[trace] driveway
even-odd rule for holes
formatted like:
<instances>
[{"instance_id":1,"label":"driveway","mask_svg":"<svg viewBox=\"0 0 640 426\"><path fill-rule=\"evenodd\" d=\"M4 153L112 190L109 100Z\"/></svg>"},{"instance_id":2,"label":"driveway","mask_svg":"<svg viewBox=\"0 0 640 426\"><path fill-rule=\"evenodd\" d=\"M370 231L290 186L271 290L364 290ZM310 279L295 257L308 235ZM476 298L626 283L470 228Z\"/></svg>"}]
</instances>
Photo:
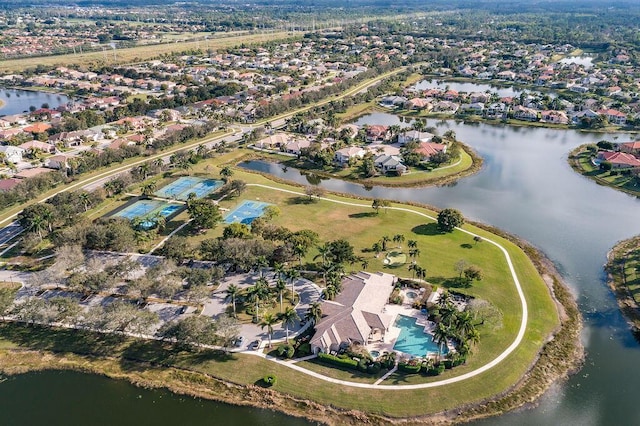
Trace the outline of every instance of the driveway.
<instances>
[{"instance_id":1,"label":"driveway","mask_svg":"<svg viewBox=\"0 0 640 426\"><path fill-rule=\"evenodd\" d=\"M253 285L260 276L259 274L247 273L226 276L221 282L219 287L205 304L202 314L210 316L216 316L226 312L226 308L232 301L227 300L226 291L230 284L234 284L243 289ZM301 319L304 317L311 303L320 300L321 290L314 282L301 278L294 283L294 290L299 295L300 301L295 309ZM242 324L240 334L244 339L243 346L238 350L246 350L251 342L257 339L261 339L264 343L268 341L268 335L266 330L262 330L260 326L255 324ZM272 337L272 341L283 340L286 336L286 332L283 326L280 324L274 326L274 331ZM291 337L301 329L302 325L299 320L289 331ZM265 275L270 284L274 284L273 273L267 271ZM290 288L290 282L287 287Z\"/></svg>"}]
</instances>

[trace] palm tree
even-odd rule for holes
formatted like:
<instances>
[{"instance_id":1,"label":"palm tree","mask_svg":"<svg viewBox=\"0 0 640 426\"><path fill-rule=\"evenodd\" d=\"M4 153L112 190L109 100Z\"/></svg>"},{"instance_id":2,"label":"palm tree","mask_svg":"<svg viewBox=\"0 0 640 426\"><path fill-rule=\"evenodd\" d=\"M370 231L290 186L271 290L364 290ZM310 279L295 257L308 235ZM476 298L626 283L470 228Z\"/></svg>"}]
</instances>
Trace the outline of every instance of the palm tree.
<instances>
[{"instance_id":1,"label":"palm tree","mask_svg":"<svg viewBox=\"0 0 640 426\"><path fill-rule=\"evenodd\" d=\"M459 313L455 316L454 325L456 332L461 338L460 340L467 340L470 335L475 331L475 326L474 326L471 314L468 312Z\"/></svg>"},{"instance_id":2,"label":"palm tree","mask_svg":"<svg viewBox=\"0 0 640 426\"><path fill-rule=\"evenodd\" d=\"M321 304L320 302L313 302L309 307L305 315L305 320L308 321L312 322L314 326L319 322L322 317L322 313Z\"/></svg>"},{"instance_id":3,"label":"palm tree","mask_svg":"<svg viewBox=\"0 0 640 426\"><path fill-rule=\"evenodd\" d=\"M283 277L285 270L285 265L281 263L275 262L273 268L274 275L273 279L279 279Z\"/></svg>"},{"instance_id":4,"label":"palm tree","mask_svg":"<svg viewBox=\"0 0 640 426\"><path fill-rule=\"evenodd\" d=\"M317 247L318 251L318 255L317 255L313 258L314 262L317 258L321 257L322 259L322 266L325 267L328 256L330 256L331 252L331 246L327 243L326 243L321 246Z\"/></svg>"},{"instance_id":5,"label":"palm tree","mask_svg":"<svg viewBox=\"0 0 640 426\"><path fill-rule=\"evenodd\" d=\"M137 168L138 173L142 175L142 179L143 181L147 179L150 173L151 168L150 163L146 162L142 164Z\"/></svg>"},{"instance_id":6,"label":"palm tree","mask_svg":"<svg viewBox=\"0 0 640 426\"><path fill-rule=\"evenodd\" d=\"M230 284L226 291L226 296L231 297L232 301L233 311L234 317L236 317L236 296L238 296L239 292L239 288L238 286L234 284Z\"/></svg>"},{"instance_id":7,"label":"palm tree","mask_svg":"<svg viewBox=\"0 0 640 426\"><path fill-rule=\"evenodd\" d=\"M307 252L307 247L306 247L302 244L296 244L293 248L293 253L297 256L298 256L300 264L300 268L302 268L302 261Z\"/></svg>"},{"instance_id":8,"label":"palm tree","mask_svg":"<svg viewBox=\"0 0 640 426\"><path fill-rule=\"evenodd\" d=\"M253 266L253 268L259 271L260 277L261 278L265 277L264 276L264 268L268 266L270 264L269 263L265 256L258 256L255 260Z\"/></svg>"},{"instance_id":9,"label":"palm tree","mask_svg":"<svg viewBox=\"0 0 640 426\"><path fill-rule=\"evenodd\" d=\"M433 339L438 345L438 357L437 359L439 363L442 349L442 344L446 342L448 335L448 331L444 325L441 322L437 324L433 334Z\"/></svg>"},{"instance_id":10,"label":"palm tree","mask_svg":"<svg viewBox=\"0 0 640 426\"><path fill-rule=\"evenodd\" d=\"M441 293L438 299L437 303L439 307L443 307L452 303L452 299L451 294L447 291L443 291L445 292Z\"/></svg>"},{"instance_id":11,"label":"palm tree","mask_svg":"<svg viewBox=\"0 0 640 426\"><path fill-rule=\"evenodd\" d=\"M326 300L333 300L337 294L337 288L332 284L328 284L325 288L322 293L323 295Z\"/></svg>"},{"instance_id":12,"label":"palm tree","mask_svg":"<svg viewBox=\"0 0 640 426\"><path fill-rule=\"evenodd\" d=\"M415 240L408 240L407 244L409 248L416 248L417 246L417 241Z\"/></svg>"},{"instance_id":13,"label":"palm tree","mask_svg":"<svg viewBox=\"0 0 640 426\"><path fill-rule=\"evenodd\" d=\"M283 308L283 294L286 289L286 281L285 281L280 277L278 277L278 278L275 285L276 292L277 290L279 294L280 304L280 311L282 314Z\"/></svg>"},{"instance_id":14,"label":"palm tree","mask_svg":"<svg viewBox=\"0 0 640 426\"><path fill-rule=\"evenodd\" d=\"M154 182L148 182L142 186L142 195L147 197L152 195L155 191L158 185Z\"/></svg>"},{"instance_id":15,"label":"palm tree","mask_svg":"<svg viewBox=\"0 0 640 426\"><path fill-rule=\"evenodd\" d=\"M279 322L277 321L279 321L277 317L271 313L266 313L268 314L265 314L260 323L261 329L267 328L268 338L268 347L271 347L272 336L273 332L273 326Z\"/></svg>"},{"instance_id":16,"label":"palm tree","mask_svg":"<svg viewBox=\"0 0 640 426\"><path fill-rule=\"evenodd\" d=\"M91 198L89 193L85 191L83 191L78 195L79 201L83 203L84 211L87 212L88 211L89 205Z\"/></svg>"},{"instance_id":17,"label":"palm tree","mask_svg":"<svg viewBox=\"0 0 640 426\"><path fill-rule=\"evenodd\" d=\"M405 236L402 234L396 234L395 236L394 234L393 240L394 242L399 244L401 245L405 240Z\"/></svg>"},{"instance_id":18,"label":"palm tree","mask_svg":"<svg viewBox=\"0 0 640 426\"><path fill-rule=\"evenodd\" d=\"M382 251L386 251L387 249L387 244L390 240L391 241L390 237L389 237L385 235L385 236L382 237L381 242Z\"/></svg>"},{"instance_id":19,"label":"palm tree","mask_svg":"<svg viewBox=\"0 0 640 426\"><path fill-rule=\"evenodd\" d=\"M280 313L280 319L282 320L282 324L285 328L286 334L286 340L288 343L289 337L289 326L295 325L293 324L300 319L296 311L292 307L288 307L281 315Z\"/></svg>"},{"instance_id":20,"label":"palm tree","mask_svg":"<svg viewBox=\"0 0 640 426\"><path fill-rule=\"evenodd\" d=\"M453 322L456 318L456 308L451 304L447 304L439 309L440 323L445 324L450 329L453 324Z\"/></svg>"},{"instance_id":21,"label":"palm tree","mask_svg":"<svg viewBox=\"0 0 640 426\"><path fill-rule=\"evenodd\" d=\"M369 260L364 258L362 258L361 261L361 266L363 270L365 270L367 269L369 264Z\"/></svg>"},{"instance_id":22,"label":"palm tree","mask_svg":"<svg viewBox=\"0 0 640 426\"><path fill-rule=\"evenodd\" d=\"M416 268L416 277L421 280L424 280L426 277L426 269L418 266Z\"/></svg>"},{"instance_id":23,"label":"palm tree","mask_svg":"<svg viewBox=\"0 0 640 426\"><path fill-rule=\"evenodd\" d=\"M295 302L295 297L294 284L296 280L300 277L300 273L298 270L291 268L286 271L286 277L290 280L291 284L291 303L294 304Z\"/></svg>"},{"instance_id":24,"label":"palm tree","mask_svg":"<svg viewBox=\"0 0 640 426\"><path fill-rule=\"evenodd\" d=\"M229 178L233 175L233 171L230 166L225 166L220 170L220 174L224 181L227 182Z\"/></svg>"},{"instance_id":25,"label":"palm tree","mask_svg":"<svg viewBox=\"0 0 640 426\"><path fill-rule=\"evenodd\" d=\"M259 304L262 299L268 294L268 284L266 280L258 279L255 284L247 289L248 296L251 301L255 302L255 321L258 322L259 318Z\"/></svg>"}]
</instances>

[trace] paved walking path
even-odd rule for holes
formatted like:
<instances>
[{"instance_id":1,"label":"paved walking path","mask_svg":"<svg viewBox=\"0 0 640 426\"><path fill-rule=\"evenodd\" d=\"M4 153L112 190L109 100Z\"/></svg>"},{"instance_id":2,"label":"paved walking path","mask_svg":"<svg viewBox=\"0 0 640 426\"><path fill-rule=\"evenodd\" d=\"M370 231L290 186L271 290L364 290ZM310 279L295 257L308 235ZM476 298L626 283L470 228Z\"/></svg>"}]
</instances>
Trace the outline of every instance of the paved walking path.
<instances>
[{"instance_id":1,"label":"paved walking path","mask_svg":"<svg viewBox=\"0 0 640 426\"><path fill-rule=\"evenodd\" d=\"M528 308L524 293L508 252L503 246L492 240L482 237L484 241L497 247L503 253L519 297L522 308L522 317L519 330L514 340L509 347L494 359L481 367L462 375L434 382L410 385L386 385L359 383L331 378L303 368L295 364L253 352L244 352L258 355L287 367L322 380L346 386L362 388L400 390L430 388L442 386L463 381L481 374L497 365L514 352L523 340L528 320ZM304 193L260 184L247 184L247 186L255 186L300 196L307 196ZM370 208L370 204L364 204L330 199L323 197L317 197L319 200L345 205ZM407 212L435 221L438 219L423 213L412 209L400 207L387 207L389 209ZM478 235L461 228L456 229L474 237Z\"/></svg>"}]
</instances>

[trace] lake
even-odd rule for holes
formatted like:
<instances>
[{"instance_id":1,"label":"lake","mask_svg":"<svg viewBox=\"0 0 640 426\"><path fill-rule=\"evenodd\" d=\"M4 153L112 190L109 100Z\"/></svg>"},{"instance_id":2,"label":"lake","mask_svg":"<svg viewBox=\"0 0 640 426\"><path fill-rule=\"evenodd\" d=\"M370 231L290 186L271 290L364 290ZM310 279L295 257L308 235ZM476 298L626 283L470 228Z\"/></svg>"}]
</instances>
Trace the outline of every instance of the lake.
<instances>
[{"instance_id":1,"label":"lake","mask_svg":"<svg viewBox=\"0 0 640 426\"><path fill-rule=\"evenodd\" d=\"M420 202L443 208L452 207L460 209L467 218L496 226L529 241L550 257L574 293L585 320L583 340L587 353L585 367L565 383L558 384L542 398L538 407L478 422L482 424L509 425L515 424L537 426L543 424L584 425L635 424L640 422L637 388L640 378L640 346L633 337L617 306L615 299L606 285L603 268L608 250L618 241L640 233L640 200L636 198L596 184L574 172L567 163L567 153L578 145L603 139L622 141L633 140L633 136L621 134L610 135L582 133L578 131L479 124L465 124L452 121L428 120L427 126L435 126L441 134L448 130L456 131L457 138L474 148L485 161L481 172L448 186L419 188L365 188L361 185L337 180L322 180L320 185L330 190L404 201ZM307 177L294 169L285 169L276 164L251 162L244 167L270 172L279 177L309 184ZM400 124L398 118L390 114L376 113L360 118L356 124Z\"/></svg>"},{"instance_id":2,"label":"lake","mask_svg":"<svg viewBox=\"0 0 640 426\"><path fill-rule=\"evenodd\" d=\"M51 109L71 101L68 97L64 95L35 91L30 91L10 89L0 88L0 99L4 105L0 109L0 116L17 114L19 113L28 112L30 107L33 106L40 109L43 104L47 103Z\"/></svg>"},{"instance_id":3,"label":"lake","mask_svg":"<svg viewBox=\"0 0 640 426\"><path fill-rule=\"evenodd\" d=\"M454 90L458 92L474 93L475 92L484 93L488 91L491 93L496 93L500 97L518 97L522 91L513 87L503 87L493 86L489 84L482 84L467 82L443 81L435 79L428 80L422 80L410 88L417 90L437 89L444 90ZM528 93L534 93L533 91L527 90Z\"/></svg>"},{"instance_id":4,"label":"lake","mask_svg":"<svg viewBox=\"0 0 640 426\"><path fill-rule=\"evenodd\" d=\"M593 67L593 62L594 58L590 56L583 55L581 56L572 56L565 58L561 59L559 62L563 64L575 64L582 65L585 69L589 69Z\"/></svg>"}]
</instances>

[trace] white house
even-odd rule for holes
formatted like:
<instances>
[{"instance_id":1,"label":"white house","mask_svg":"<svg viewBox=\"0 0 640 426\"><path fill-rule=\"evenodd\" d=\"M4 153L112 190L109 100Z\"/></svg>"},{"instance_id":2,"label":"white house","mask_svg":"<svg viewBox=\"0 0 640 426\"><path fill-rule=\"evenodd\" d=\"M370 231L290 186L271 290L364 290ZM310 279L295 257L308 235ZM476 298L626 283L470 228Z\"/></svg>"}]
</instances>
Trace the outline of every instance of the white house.
<instances>
[{"instance_id":1,"label":"white house","mask_svg":"<svg viewBox=\"0 0 640 426\"><path fill-rule=\"evenodd\" d=\"M334 159L338 164L342 165L346 165L350 159L354 158L355 159L359 159L363 158L366 152L363 148L354 146L344 148L340 149L335 152Z\"/></svg>"},{"instance_id":2,"label":"white house","mask_svg":"<svg viewBox=\"0 0 640 426\"><path fill-rule=\"evenodd\" d=\"M398 134L398 142L401 146L411 141L422 142L427 142L431 141L434 135L428 132L422 132L415 130L409 130Z\"/></svg>"},{"instance_id":3,"label":"white house","mask_svg":"<svg viewBox=\"0 0 640 426\"><path fill-rule=\"evenodd\" d=\"M403 174L407 171L407 167L402 163L402 160L399 156L382 154L374 159L374 163L375 167L383 173L395 172L399 174Z\"/></svg>"},{"instance_id":4,"label":"white house","mask_svg":"<svg viewBox=\"0 0 640 426\"><path fill-rule=\"evenodd\" d=\"M0 146L0 153L4 153L5 157L6 157L7 161L14 163L14 164L22 161L22 157L24 153L24 149L14 146Z\"/></svg>"},{"instance_id":5,"label":"white house","mask_svg":"<svg viewBox=\"0 0 640 426\"><path fill-rule=\"evenodd\" d=\"M316 326L316 331L310 342L313 353L323 352L327 353L339 350L341 346L353 344L365 345L370 342L382 341L392 322L393 317L385 312L385 306L393 290L396 279L393 275L379 272L375 273L360 272L344 279L342 283L343 291L332 301L323 301L321 306L323 317Z\"/></svg>"}]
</instances>

